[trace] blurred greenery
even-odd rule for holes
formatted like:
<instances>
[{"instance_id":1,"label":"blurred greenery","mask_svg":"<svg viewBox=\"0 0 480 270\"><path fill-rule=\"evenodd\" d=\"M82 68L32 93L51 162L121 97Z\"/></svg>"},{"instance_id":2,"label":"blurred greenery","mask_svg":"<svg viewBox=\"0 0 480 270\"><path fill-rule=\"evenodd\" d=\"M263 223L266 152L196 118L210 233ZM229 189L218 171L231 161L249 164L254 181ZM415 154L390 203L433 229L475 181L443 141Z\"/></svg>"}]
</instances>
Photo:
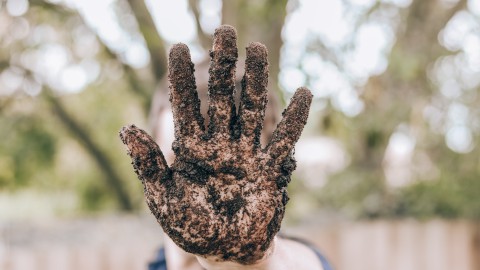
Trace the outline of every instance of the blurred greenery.
<instances>
[{"instance_id":1,"label":"blurred greenery","mask_svg":"<svg viewBox=\"0 0 480 270\"><path fill-rule=\"evenodd\" d=\"M351 114L338 104L342 96L323 95L314 82L319 78L300 62L294 64L304 75L307 86L318 91L306 136L315 137L324 136L340 142L348 156L348 161L340 170L329 173L325 184L312 187L299 173L290 186L290 218L295 219L327 212L340 216L354 218L405 217L428 218L436 217L480 219L480 156L478 150L479 126L479 82L471 78L480 77L480 70L468 69L468 55L463 47L451 48L442 39L449 24L456 16L471 16L472 33L462 33L479 37L480 15L473 12L470 1L413 0L410 4L396 4L392 1L377 1L361 6L355 1L344 0L345 16L349 15L352 33L341 46L332 46L322 34L309 33L301 53L301 60L320 59L346 77L353 96L363 105L360 111ZM21 0L1 0L0 7L0 196L33 190L44 197L55 196L59 193L74 194L75 201L69 213L105 211L137 211L145 209L142 190L117 135L121 126L131 122L148 129L158 140L162 140L161 114L169 110L165 80L168 40L160 34L143 0L112 0L111 8L126 40L140 46L148 56L148 64L142 65L128 60L126 48L107 40L75 5L75 1ZM232 24L238 29L240 47L251 41L260 41L269 48L271 78L269 87L275 92L288 96L280 74L285 67L281 60L289 49L285 35L285 25L303 1L258 1L238 0L223 2L219 16L222 22ZM392 43L382 52L387 64L384 70L361 77L349 73L352 52L356 46L356 35L364 25L384 25ZM414 141L408 163L392 174L401 178L405 175L401 185L392 185L388 171L398 165L388 157L394 136ZM190 44L206 56L211 42L211 33L202 23L202 1L188 1L190 13L194 20L197 36ZM470 137L463 137L463 147L449 144L449 132L458 127L468 130ZM447 79L454 80L461 93L453 98L443 93ZM467 112L464 119L450 119L454 109ZM28 6L24 12L16 11L22 3ZM272 119L278 120L279 110ZM199 91L206 91L205 87L199 86ZM59 214L66 210L59 206Z\"/></svg>"},{"instance_id":2,"label":"blurred greenery","mask_svg":"<svg viewBox=\"0 0 480 270\"><path fill-rule=\"evenodd\" d=\"M39 120L36 116L14 115L2 118L1 126L7 130L11 130L14 132L3 133L0 139L3 142L1 151L2 155L2 173L0 177L0 182L3 187L24 187L31 184L32 179L39 171L34 171L30 168L38 168L42 170L51 169L54 157L57 147L54 136L50 132L40 125Z\"/></svg>"}]
</instances>

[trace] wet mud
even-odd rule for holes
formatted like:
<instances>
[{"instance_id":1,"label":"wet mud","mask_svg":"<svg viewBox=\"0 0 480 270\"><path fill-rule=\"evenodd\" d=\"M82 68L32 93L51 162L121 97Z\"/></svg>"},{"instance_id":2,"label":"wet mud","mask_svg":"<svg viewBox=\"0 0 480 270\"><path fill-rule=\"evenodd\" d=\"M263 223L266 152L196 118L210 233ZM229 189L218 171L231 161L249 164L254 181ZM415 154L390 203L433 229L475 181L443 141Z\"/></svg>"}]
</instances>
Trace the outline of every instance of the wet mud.
<instances>
[{"instance_id":1,"label":"wet mud","mask_svg":"<svg viewBox=\"0 0 480 270\"><path fill-rule=\"evenodd\" d=\"M120 131L120 136L127 148L135 171L144 185L147 204L168 236L185 251L198 255L249 264L263 258L280 228L289 197L286 190L291 174L296 167L293 152L307 119L312 96L308 89L302 87L297 90L266 147L262 148L259 142L267 103L268 64L266 47L259 43L248 44L246 62L238 113L234 105L235 77L235 68L238 54L235 29L230 26L222 26L215 31L213 48L210 53L211 59L209 86L209 124L206 128L200 112L200 103L196 90L193 65L188 48L185 44L173 45L169 55L170 100L172 104L175 130L175 141L172 146L176 157L172 167L168 167L160 149L147 133L133 125L125 127Z\"/></svg>"}]
</instances>

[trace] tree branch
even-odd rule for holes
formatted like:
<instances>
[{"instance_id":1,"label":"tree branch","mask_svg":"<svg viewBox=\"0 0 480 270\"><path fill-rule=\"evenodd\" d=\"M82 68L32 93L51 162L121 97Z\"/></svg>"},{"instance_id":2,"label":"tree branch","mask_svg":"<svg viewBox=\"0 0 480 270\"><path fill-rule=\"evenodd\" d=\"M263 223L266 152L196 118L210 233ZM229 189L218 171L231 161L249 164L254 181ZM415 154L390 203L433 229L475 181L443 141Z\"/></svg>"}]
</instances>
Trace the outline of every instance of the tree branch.
<instances>
[{"instance_id":1,"label":"tree branch","mask_svg":"<svg viewBox=\"0 0 480 270\"><path fill-rule=\"evenodd\" d=\"M207 50L211 47L212 41L212 37L204 32L201 26L200 20L199 1L193 0L189 0L189 5L190 9L194 15L196 26L197 33L199 41L202 47Z\"/></svg>"},{"instance_id":2,"label":"tree branch","mask_svg":"<svg viewBox=\"0 0 480 270\"><path fill-rule=\"evenodd\" d=\"M133 210L133 205L127 192L125 191L123 183L120 176L113 167L111 161L108 157L93 140L85 128L83 128L81 124L68 113L61 102L57 98L53 97L50 90L47 90L43 92L45 98L51 106L51 108L54 113L67 130L84 146L87 151L94 159L105 176L104 180L106 181L107 185L113 189L114 195L119 203L121 208L124 210Z\"/></svg>"},{"instance_id":3,"label":"tree branch","mask_svg":"<svg viewBox=\"0 0 480 270\"><path fill-rule=\"evenodd\" d=\"M100 42L106 54L111 58L117 60L122 66L127 78L127 80L130 86L129 89L130 90L141 99L142 106L145 110L146 113L148 113L153 92L153 90L151 91L147 90L143 83L137 75L136 71L130 66L119 60L117 54L113 52L110 48L101 42ZM152 85L152 90L154 87Z\"/></svg>"},{"instance_id":4,"label":"tree branch","mask_svg":"<svg viewBox=\"0 0 480 270\"><path fill-rule=\"evenodd\" d=\"M1 114L13 101L15 97L14 95L9 95L11 96L4 97L2 103L1 101L0 104L0 116ZM0 99L0 102L1 100L3 99Z\"/></svg>"},{"instance_id":5,"label":"tree branch","mask_svg":"<svg viewBox=\"0 0 480 270\"><path fill-rule=\"evenodd\" d=\"M443 20L444 22L444 24L442 28L446 26L446 25L456 13L462 10L467 8L468 1L466 0L459 0L456 5L452 7L446 15Z\"/></svg>"},{"instance_id":6,"label":"tree branch","mask_svg":"<svg viewBox=\"0 0 480 270\"><path fill-rule=\"evenodd\" d=\"M155 24L151 15L144 1L145 0L127 0L137 21L139 29L142 34L144 38L151 57L152 69L154 75L157 83L160 82L165 75L167 71L167 62L166 51L164 43L157 30Z\"/></svg>"}]
</instances>

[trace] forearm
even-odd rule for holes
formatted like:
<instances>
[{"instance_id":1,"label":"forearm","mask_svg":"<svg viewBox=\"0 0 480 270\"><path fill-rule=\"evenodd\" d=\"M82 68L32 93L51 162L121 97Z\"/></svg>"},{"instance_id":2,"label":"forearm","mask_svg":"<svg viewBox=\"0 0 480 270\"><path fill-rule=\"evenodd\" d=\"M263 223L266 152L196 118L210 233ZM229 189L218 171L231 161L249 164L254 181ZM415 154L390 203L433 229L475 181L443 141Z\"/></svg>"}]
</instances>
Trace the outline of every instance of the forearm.
<instances>
[{"instance_id":1,"label":"forearm","mask_svg":"<svg viewBox=\"0 0 480 270\"><path fill-rule=\"evenodd\" d=\"M207 270L247 270L245 269L254 270L285 270L289 269L308 270L321 270L323 269L318 258L312 250L304 245L294 241L276 237L271 246L267 251L265 256L262 260L250 265L243 265L238 263L217 261L213 258L206 258L199 256L196 256L200 264Z\"/></svg>"}]
</instances>

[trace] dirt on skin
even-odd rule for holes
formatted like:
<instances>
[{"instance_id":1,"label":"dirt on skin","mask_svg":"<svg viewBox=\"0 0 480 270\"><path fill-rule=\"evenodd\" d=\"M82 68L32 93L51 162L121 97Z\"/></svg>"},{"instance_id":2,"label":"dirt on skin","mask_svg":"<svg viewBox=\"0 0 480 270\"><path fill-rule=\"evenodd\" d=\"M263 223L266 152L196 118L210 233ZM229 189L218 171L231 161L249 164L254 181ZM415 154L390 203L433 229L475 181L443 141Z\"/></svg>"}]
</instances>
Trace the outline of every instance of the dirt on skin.
<instances>
[{"instance_id":1,"label":"dirt on skin","mask_svg":"<svg viewBox=\"0 0 480 270\"><path fill-rule=\"evenodd\" d=\"M236 31L232 26L222 26L215 31L213 48L210 53L211 59L209 86L209 125L206 129L200 111L200 103L196 90L194 70L188 47L183 44L174 44L169 55L170 100L172 104L176 139L172 146L176 157L170 169L157 144L146 132L131 124L120 131L120 137L127 147L135 171L143 183L147 204L168 236L179 246L187 252L224 261L232 261L244 264L250 264L264 257L280 227L288 197L286 188L296 164L292 156L293 149L307 120L312 95L308 89L300 88L296 91L273 135L269 144L264 148L259 144L267 100L268 64L266 47L259 43L250 43L247 48L246 69L242 84L241 99L237 115L234 100L234 79L237 56Z\"/></svg>"}]
</instances>

